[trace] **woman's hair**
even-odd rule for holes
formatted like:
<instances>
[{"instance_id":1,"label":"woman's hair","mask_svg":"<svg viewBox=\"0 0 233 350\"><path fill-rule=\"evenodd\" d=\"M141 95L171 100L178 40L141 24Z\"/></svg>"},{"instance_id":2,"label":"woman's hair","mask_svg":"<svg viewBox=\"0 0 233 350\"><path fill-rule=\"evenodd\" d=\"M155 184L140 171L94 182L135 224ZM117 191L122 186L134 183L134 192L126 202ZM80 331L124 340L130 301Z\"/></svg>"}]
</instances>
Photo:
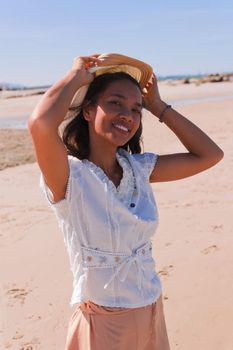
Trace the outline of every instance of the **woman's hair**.
<instances>
[{"instance_id":1,"label":"woman's hair","mask_svg":"<svg viewBox=\"0 0 233 350\"><path fill-rule=\"evenodd\" d=\"M88 158L90 149L89 148L89 134L88 123L85 119L83 115L83 108L89 105L96 104L98 100L99 95L105 92L105 91L112 82L123 80L128 80L135 84L141 91L140 85L134 78L127 74L122 72L118 72L116 73L108 73L97 76L91 83L88 90L84 100L81 106L69 109L74 111L77 110L77 114L65 127L62 134L62 139L67 149L69 154L76 157L80 159ZM140 120L140 124L138 129L132 138L124 145L119 147L123 148L132 154L141 152L141 147L142 139L141 141L142 129L142 123Z\"/></svg>"}]
</instances>

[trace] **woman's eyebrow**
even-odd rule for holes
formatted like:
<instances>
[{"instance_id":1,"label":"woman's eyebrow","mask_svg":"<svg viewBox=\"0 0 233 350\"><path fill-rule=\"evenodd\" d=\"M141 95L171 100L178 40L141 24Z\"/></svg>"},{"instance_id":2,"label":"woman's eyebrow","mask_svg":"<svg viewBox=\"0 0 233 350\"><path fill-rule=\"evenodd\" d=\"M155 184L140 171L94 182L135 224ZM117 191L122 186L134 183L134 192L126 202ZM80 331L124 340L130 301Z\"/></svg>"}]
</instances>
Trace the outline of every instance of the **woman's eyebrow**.
<instances>
[{"instance_id":1,"label":"woman's eyebrow","mask_svg":"<svg viewBox=\"0 0 233 350\"><path fill-rule=\"evenodd\" d=\"M122 99L126 100L126 97L123 95L118 93L114 93L110 95L112 96L110 97L118 97ZM142 104L138 103L140 102L135 102L136 105L142 108Z\"/></svg>"}]
</instances>

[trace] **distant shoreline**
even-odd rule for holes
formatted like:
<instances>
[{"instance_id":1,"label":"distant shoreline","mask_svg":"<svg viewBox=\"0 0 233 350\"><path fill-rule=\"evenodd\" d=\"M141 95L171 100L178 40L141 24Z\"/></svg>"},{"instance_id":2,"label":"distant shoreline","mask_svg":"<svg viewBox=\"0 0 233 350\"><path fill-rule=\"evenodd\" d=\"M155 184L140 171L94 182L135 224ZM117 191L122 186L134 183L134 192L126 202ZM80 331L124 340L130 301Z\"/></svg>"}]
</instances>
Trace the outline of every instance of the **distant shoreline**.
<instances>
[{"instance_id":1,"label":"distant shoreline","mask_svg":"<svg viewBox=\"0 0 233 350\"><path fill-rule=\"evenodd\" d=\"M200 74L187 74L167 75L163 76L158 75L157 77L158 81L164 82L168 82L172 81L178 83L182 83L186 84L191 83L197 83L197 84L201 83L212 82L233 81L233 72L230 72L226 73L222 73ZM36 86L24 86L19 84L9 83L1 83L0 81L0 92L3 91L21 91L36 90L40 90L41 92L42 93L52 86L52 84L48 85Z\"/></svg>"}]
</instances>

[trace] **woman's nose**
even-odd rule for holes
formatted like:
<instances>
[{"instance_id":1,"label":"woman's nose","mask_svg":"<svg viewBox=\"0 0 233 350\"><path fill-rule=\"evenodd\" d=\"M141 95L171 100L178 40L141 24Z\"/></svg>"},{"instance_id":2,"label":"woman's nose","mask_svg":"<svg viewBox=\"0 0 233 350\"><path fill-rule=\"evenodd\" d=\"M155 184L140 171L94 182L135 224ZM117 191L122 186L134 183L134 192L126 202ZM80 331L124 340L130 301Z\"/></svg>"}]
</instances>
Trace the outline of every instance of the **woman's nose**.
<instances>
[{"instance_id":1,"label":"woman's nose","mask_svg":"<svg viewBox=\"0 0 233 350\"><path fill-rule=\"evenodd\" d=\"M125 108L121 111L121 118L127 119L129 122L129 120L133 120L133 116L131 111L129 109Z\"/></svg>"}]
</instances>

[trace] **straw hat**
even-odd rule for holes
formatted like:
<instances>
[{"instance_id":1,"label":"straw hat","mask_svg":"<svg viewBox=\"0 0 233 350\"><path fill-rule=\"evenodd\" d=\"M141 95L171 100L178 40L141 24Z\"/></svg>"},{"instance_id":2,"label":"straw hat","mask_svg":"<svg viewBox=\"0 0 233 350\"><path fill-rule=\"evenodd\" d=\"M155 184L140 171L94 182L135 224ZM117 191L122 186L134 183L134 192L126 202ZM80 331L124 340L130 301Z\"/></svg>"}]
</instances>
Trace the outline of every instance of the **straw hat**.
<instances>
[{"instance_id":1,"label":"straw hat","mask_svg":"<svg viewBox=\"0 0 233 350\"><path fill-rule=\"evenodd\" d=\"M142 90L145 91L145 87L149 80L151 81L153 73L153 68L149 65L141 61L124 55L113 53L108 53L106 54L102 54L98 57L102 62L96 67L92 67L88 69L89 72L94 73L95 77L107 73L124 72L132 76L139 84ZM66 118L72 118L77 114L77 110L81 105L86 95L89 85L89 84L78 89L73 98L71 103L70 108L75 108L75 111L68 111Z\"/></svg>"}]
</instances>

